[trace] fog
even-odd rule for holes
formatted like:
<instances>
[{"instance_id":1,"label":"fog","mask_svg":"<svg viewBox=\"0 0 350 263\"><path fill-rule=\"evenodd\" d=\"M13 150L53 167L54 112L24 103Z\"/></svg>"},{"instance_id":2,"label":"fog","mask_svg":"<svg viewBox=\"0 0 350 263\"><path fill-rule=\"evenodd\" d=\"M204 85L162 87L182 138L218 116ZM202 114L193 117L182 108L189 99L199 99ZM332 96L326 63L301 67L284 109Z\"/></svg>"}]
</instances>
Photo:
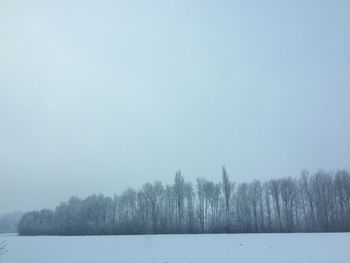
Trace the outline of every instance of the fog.
<instances>
[{"instance_id":1,"label":"fog","mask_svg":"<svg viewBox=\"0 0 350 263\"><path fill-rule=\"evenodd\" d=\"M2 0L0 7L0 214L20 210L51 208L73 195L84 196L94 193L112 194L156 180L168 183L172 182L176 171L180 168L186 180L194 182L197 176L219 181L221 176L221 166L225 165L231 180L239 182L285 176L297 177L302 169L307 170L349 168L350 144L350 73L350 5L348 1L320 1L316 2L294 1L285 4L274 1L116 1L32 1Z\"/></svg>"}]
</instances>

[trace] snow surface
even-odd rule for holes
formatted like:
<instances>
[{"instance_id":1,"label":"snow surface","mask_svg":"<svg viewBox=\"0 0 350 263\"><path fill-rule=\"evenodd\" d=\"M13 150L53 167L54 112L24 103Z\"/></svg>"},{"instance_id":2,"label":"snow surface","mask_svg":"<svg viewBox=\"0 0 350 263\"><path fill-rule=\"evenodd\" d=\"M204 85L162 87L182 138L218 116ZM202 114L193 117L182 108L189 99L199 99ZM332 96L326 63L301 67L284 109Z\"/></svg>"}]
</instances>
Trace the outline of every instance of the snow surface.
<instances>
[{"instance_id":1,"label":"snow surface","mask_svg":"<svg viewBox=\"0 0 350 263\"><path fill-rule=\"evenodd\" d=\"M302 234L221 234L199 235L154 235L132 236L91 236L69 237L50 236L24 237L13 235L0 235L0 240L6 240L8 244L8 252L0 258L0 263L78 263L103 262L107 263L114 262L142 262L146 263L153 262L169 263L176 262L200 263L211 262L228 262L232 263L247 262L251 263L258 262L266 262L331 263L342 263L350 262L350 233L324 233Z\"/></svg>"}]
</instances>

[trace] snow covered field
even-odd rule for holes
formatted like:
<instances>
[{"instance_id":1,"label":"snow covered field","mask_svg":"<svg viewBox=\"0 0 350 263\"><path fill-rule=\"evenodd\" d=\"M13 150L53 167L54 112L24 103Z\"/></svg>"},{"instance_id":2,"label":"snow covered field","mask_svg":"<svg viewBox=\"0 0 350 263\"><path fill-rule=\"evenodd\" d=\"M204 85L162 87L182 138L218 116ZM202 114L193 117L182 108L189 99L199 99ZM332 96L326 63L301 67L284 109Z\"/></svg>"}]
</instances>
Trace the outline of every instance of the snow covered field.
<instances>
[{"instance_id":1,"label":"snow covered field","mask_svg":"<svg viewBox=\"0 0 350 263\"><path fill-rule=\"evenodd\" d=\"M176 262L196 262L200 263L209 262L251 262L277 262L320 263L324 262L331 263L339 263L350 262L350 233L317 233L313 234L248 234L172 235L121 236L94 236L72 237L52 237L48 236L30 237L22 237L14 235L0 235L0 240L6 240L8 244L8 252L0 258L0 263L77 263L82 262L86 263L107 262L142 262L146 263L153 262L167 263Z\"/></svg>"}]
</instances>

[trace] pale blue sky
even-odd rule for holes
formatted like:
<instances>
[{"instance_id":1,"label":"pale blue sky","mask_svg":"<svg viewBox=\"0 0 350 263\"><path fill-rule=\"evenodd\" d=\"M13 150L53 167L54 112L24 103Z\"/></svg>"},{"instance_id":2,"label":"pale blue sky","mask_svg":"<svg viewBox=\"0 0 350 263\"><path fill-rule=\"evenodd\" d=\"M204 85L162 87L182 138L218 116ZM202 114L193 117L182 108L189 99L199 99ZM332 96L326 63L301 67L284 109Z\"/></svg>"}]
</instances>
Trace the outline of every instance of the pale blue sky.
<instances>
[{"instance_id":1,"label":"pale blue sky","mask_svg":"<svg viewBox=\"0 0 350 263\"><path fill-rule=\"evenodd\" d=\"M350 144L350 1L113 1L36 1L0 0L0 213L4 212L52 207L72 195L84 196L100 192L107 194L119 193L129 186L137 188L147 181L161 180L164 184L172 182L175 171L181 169L186 179L193 182L198 176L217 181L221 180L221 166L225 163L231 179L238 182L284 176L298 176L301 170L349 168Z\"/></svg>"}]
</instances>

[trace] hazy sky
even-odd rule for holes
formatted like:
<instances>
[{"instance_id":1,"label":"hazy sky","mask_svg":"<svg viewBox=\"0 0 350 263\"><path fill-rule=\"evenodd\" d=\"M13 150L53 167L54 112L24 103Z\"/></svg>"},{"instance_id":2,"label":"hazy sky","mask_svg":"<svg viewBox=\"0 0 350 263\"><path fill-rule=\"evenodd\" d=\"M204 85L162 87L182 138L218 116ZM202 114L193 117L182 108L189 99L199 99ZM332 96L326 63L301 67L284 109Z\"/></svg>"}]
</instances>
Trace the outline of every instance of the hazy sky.
<instances>
[{"instance_id":1,"label":"hazy sky","mask_svg":"<svg viewBox=\"0 0 350 263\"><path fill-rule=\"evenodd\" d=\"M121 192L129 186L139 188L144 182L160 180L164 183L172 182L176 170L181 169L186 180L194 182L198 176L217 181L221 180L221 166L226 165L230 178L238 182L284 176L298 176L301 170L350 168L350 1L178 1L132 1L78 1L64 0L56 1L0 0L0 213L53 207L73 195L84 197L89 194L102 192L109 195Z\"/></svg>"}]
</instances>

